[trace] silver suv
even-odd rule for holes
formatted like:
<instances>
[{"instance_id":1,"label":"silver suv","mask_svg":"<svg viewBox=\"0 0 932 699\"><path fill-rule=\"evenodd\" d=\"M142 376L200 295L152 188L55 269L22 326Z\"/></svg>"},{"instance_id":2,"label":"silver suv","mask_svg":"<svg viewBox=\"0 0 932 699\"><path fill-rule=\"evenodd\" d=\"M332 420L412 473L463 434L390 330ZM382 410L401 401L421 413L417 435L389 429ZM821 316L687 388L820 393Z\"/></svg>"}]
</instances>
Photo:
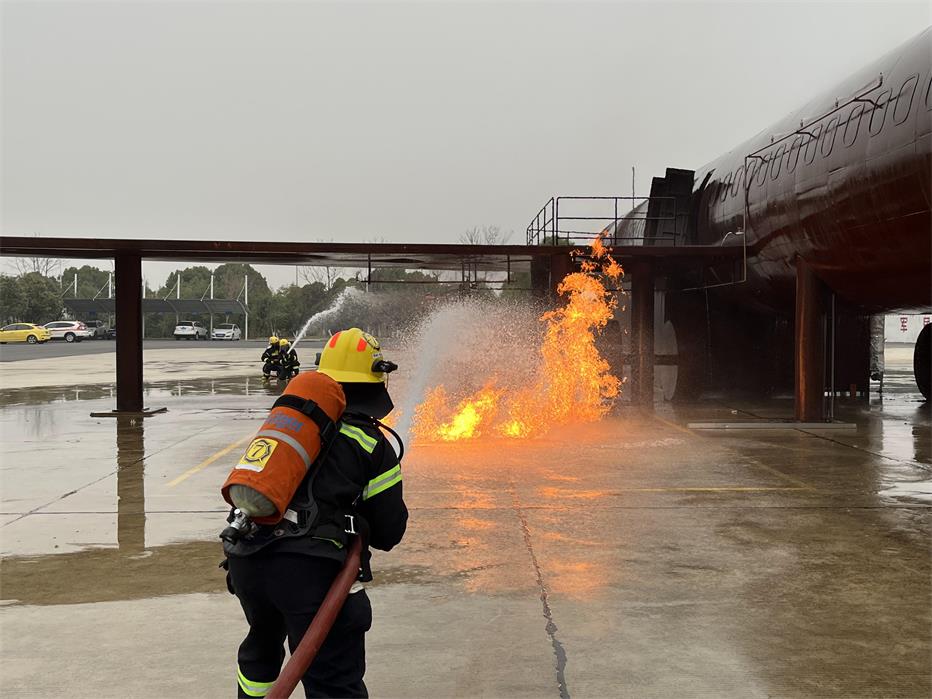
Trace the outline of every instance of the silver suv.
<instances>
[{"instance_id":1,"label":"silver suv","mask_svg":"<svg viewBox=\"0 0 932 699\"><path fill-rule=\"evenodd\" d=\"M202 325L199 321L180 321L174 329L173 336L176 340L184 339L205 340L209 340L209 333L207 328Z\"/></svg>"},{"instance_id":2,"label":"silver suv","mask_svg":"<svg viewBox=\"0 0 932 699\"><path fill-rule=\"evenodd\" d=\"M50 332L52 341L62 339L69 343L78 342L93 336L92 332L88 330L85 324L79 321L56 321L45 324L44 327Z\"/></svg>"}]
</instances>

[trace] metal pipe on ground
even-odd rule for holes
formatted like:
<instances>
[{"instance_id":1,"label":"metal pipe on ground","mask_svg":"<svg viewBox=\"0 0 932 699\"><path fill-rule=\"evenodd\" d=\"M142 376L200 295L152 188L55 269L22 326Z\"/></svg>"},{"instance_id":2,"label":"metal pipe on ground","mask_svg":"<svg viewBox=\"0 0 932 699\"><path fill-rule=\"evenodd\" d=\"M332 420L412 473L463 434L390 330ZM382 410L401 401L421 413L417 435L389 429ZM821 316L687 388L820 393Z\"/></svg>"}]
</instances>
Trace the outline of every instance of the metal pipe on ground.
<instances>
[{"instance_id":1,"label":"metal pipe on ground","mask_svg":"<svg viewBox=\"0 0 932 699\"><path fill-rule=\"evenodd\" d=\"M344 565L336 577L304 636L286 664L275 683L267 695L268 699L287 699L291 694L315 658L333 625L359 573L361 550L361 538L356 536L352 538Z\"/></svg>"}]
</instances>

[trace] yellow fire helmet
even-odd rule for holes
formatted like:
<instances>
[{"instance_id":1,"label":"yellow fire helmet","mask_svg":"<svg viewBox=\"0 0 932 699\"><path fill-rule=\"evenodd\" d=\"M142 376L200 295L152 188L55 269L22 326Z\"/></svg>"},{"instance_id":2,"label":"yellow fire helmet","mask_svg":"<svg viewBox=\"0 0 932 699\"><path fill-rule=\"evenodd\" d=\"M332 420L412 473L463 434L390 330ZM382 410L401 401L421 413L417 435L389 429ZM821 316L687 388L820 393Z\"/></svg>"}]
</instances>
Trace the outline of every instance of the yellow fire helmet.
<instances>
[{"instance_id":1,"label":"yellow fire helmet","mask_svg":"<svg viewBox=\"0 0 932 699\"><path fill-rule=\"evenodd\" d=\"M283 338L279 340L279 346L283 348L287 348L290 344L289 340L285 338Z\"/></svg>"},{"instance_id":2,"label":"yellow fire helmet","mask_svg":"<svg viewBox=\"0 0 932 699\"><path fill-rule=\"evenodd\" d=\"M323 350L318 356L318 371L329 376L340 383L385 384L388 373L398 368L395 363L384 360L378 339L358 328L351 328L336 333L330 338Z\"/></svg>"},{"instance_id":3,"label":"yellow fire helmet","mask_svg":"<svg viewBox=\"0 0 932 699\"><path fill-rule=\"evenodd\" d=\"M269 337L269 344L272 345L278 344L279 340L278 336L273 335Z\"/></svg>"}]
</instances>

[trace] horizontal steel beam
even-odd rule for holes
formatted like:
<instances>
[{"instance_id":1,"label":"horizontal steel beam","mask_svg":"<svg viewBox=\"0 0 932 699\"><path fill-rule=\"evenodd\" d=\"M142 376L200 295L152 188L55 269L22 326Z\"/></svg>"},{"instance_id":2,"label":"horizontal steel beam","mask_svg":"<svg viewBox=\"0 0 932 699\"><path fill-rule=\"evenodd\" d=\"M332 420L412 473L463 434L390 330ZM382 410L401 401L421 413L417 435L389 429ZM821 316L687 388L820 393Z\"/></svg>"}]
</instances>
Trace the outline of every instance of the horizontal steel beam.
<instances>
[{"instance_id":1,"label":"horizontal steel beam","mask_svg":"<svg viewBox=\"0 0 932 699\"><path fill-rule=\"evenodd\" d=\"M393 266L405 268L459 270L465 261L477 269L505 271L512 265L530 262L533 258L567 254L569 246L558 246L372 243L219 241L59 238L2 236L0 240L0 255L89 259L111 258L118 254L133 254L145 259L214 262L251 262L255 264L277 264L368 268ZM667 258L675 260L697 260L730 259L741 255L740 247L703 246L620 246L613 248L613 255L620 260L639 258Z\"/></svg>"}]
</instances>

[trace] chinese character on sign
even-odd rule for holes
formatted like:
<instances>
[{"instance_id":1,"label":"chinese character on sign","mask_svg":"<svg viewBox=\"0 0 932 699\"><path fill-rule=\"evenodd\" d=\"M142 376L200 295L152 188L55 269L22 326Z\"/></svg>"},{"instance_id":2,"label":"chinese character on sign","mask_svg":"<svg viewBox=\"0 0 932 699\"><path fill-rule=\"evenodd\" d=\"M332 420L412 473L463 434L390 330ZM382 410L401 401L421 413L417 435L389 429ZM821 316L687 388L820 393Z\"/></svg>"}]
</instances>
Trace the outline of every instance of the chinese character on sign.
<instances>
[{"instance_id":1,"label":"chinese character on sign","mask_svg":"<svg viewBox=\"0 0 932 699\"><path fill-rule=\"evenodd\" d=\"M909 320L908 316L900 316L900 328L901 332L908 332L908 320Z\"/></svg>"}]
</instances>

